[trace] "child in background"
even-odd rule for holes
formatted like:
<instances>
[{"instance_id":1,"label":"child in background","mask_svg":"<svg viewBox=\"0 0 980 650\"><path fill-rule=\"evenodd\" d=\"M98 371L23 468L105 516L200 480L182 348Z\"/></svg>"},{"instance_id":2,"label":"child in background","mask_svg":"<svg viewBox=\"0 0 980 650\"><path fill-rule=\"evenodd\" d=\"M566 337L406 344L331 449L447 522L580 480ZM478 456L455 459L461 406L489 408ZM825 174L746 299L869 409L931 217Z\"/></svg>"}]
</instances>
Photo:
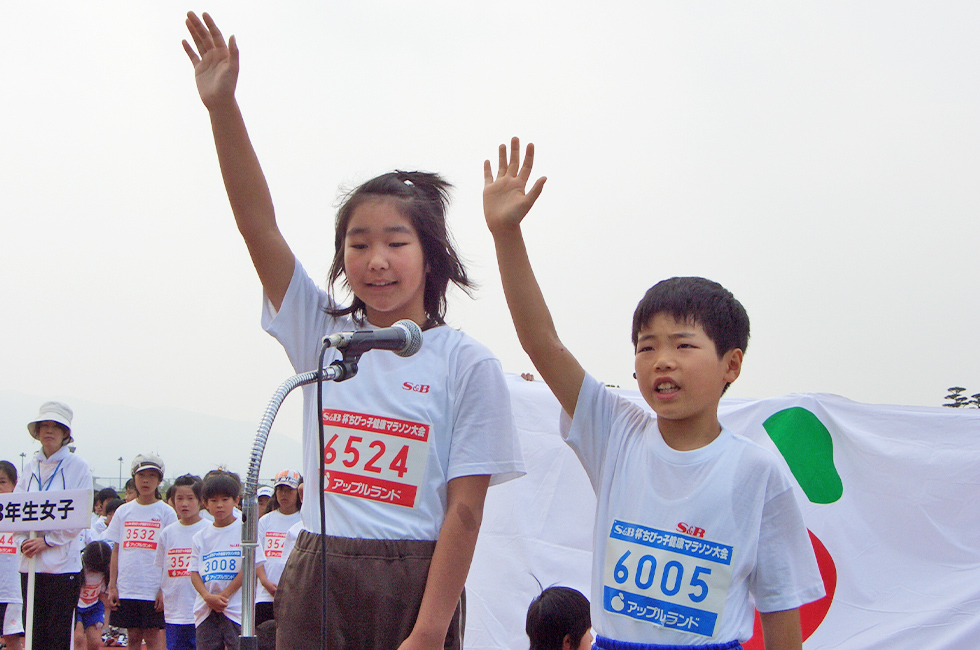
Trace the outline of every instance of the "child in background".
<instances>
[{"instance_id":1,"label":"child in background","mask_svg":"<svg viewBox=\"0 0 980 650\"><path fill-rule=\"evenodd\" d=\"M272 487L266 486L259 486L256 493L257 501L257 510L260 514L260 516L268 511L268 505L272 498L274 491Z\"/></svg>"},{"instance_id":2,"label":"child in background","mask_svg":"<svg viewBox=\"0 0 980 650\"><path fill-rule=\"evenodd\" d=\"M14 532L0 532L0 632L7 650L20 650L24 634L21 619L21 609L22 599L20 577L18 566L19 560L18 547L14 540ZM17 471L13 463L5 460L0 462L0 494L12 493L17 483ZM7 630L6 619L11 619L11 629Z\"/></svg>"},{"instance_id":3,"label":"child in background","mask_svg":"<svg viewBox=\"0 0 980 650\"><path fill-rule=\"evenodd\" d=\"M131 469L138 495L136 499L119 507L112 518L106 533L107 539L114 542L109 583L109 599L114 611L111 618L113 626L127 629L128 647L139 650L145 640L148 650L163 650L165 621L159 600L161 573L149 569L154 566L161 530L178 520L174 510L161 500L158 488L163 479L165 468L163 461L156 454L139 454L133 461Z\"/></svg>"},{"instance_id":4,"label":"child in background","mask_svg":"<svg viewBox=\"0 0 980 650\"><path fill-rule=\"evenodd\" d=\"M461 644L462 593L478 537L488 486L522 475L524 470L510 407L510 397L499 362L488 349L445 323L449 282L466 291L472 285L449 236L446 215L450 185L435 173L394 171L369 180L347 195L336 220L333 258L326 291L319 288L297 260L278 227L270 193L235 98L240 56L234 36L227 43L210 16L189 14L186 23L197 50L185 40L184 49L193 64L199 96L209 112L215 144L229 202L264 290L263 327L280 341L296 372L316 370L322 336L338 332L388 327L407 318L423 329L421 350L409 359L375 351L360 358L358 377L342 383L324 382L324 411L318 409L315 386L304 387L303 473L320 478L320 458L332 476L321 491L318 480L302 507L303 529L288 560L276 597L277 644L280 650L307 649L316 630L325 629L328 647L435 647L458 648ZM353 299L347 307L335 301L332 288L343 280ZM317 432L322 422L328 443L320 447ZM394 434L390 426L404 427L411 439ZM327 586L326 620L322 620L323 586ZM327 573L343 577L326 581L320 563L325 560ZM325 362L338 358L332 349Z\"/></svg>"},{"instance_id":5,"label":"child in background","mask_svg":"<svg viewBox=\"0 0 980 650\"><path fill-rule=\"evenodd\" d=\"M90 528L92 532L91 536L93 540L97 540L101 538L108 525L107 520L106 504L110 501L119 498L117 492L112 488L104 488L95 494L95 511L99 515Z\"/></svg>"},{"instance_id":6,"label":"child in background","mask_svg":"<svg viewBox=\"0 0 980 650\"><path fill-rule=\"evenodd\" d=\"M124 499L127 503L132 501L138 497L138 493L135 482L134 477L127 480L125 487L125 494Z\"/></svg>"},{"instance_id":7,"label":"child in background","mask_svg":"<svg viewBox=\"0 0 980 650\"><path fill-rule=\"evenodd\" d=\"M75 631L75 650L92 650L102 647L102 632L105 622L105 603L107 596L108 579L112 554L112 547L104 541L94 541L85 546L82 555L82 584L77 609L77 621Z\"/></svg>"},{"instance_id":8,"label":"child in background","mask_svg":"<svg viewBox=\"0 0 980 650\"><path fill-rule=\"evenodd\" d=\"M799 606L824 596L823 583L792 487L773 453L723 427L716 416L721 395L738 378L749 335L749 319L742 305L723 286L702 278L671 278L652 287L637 306L633 320L634 367L639 391L656 416L618 395L587 374L560 339L531 267L520 224L542 191L545 179L541 178L525 193L533 162L533 144L528 146L523 166L516 137L509 148L500 144L496 179L489 160L484 163L484 212L494 242L503 289L522 346L562 407L561 434L580 459L597 494L592 575L592 619L597 632L596 648L690 647L707 645L733 650L753 635L754 605L760 613L766 650L802 649ZM668 223L652 225L641 239L654 260L657 246L697 246L704 234Z\"/></svg>"},{"instance_id":9,"label":"child in background","mask_svg":"<svg viewBox=\"0 0 980 650\"><path fill-rule=\"evenodd\" d=\"M303 478L297 471L287 469L278 473L274 480L274 493L268 505L267 511L260 519L258 525L258 538L262 546L266 560L263 571L258 573L259 583L256 596L256 627L274 618L273 603L276 590L288 556L284 554L285 541L289 529L301 520L300 510L302 502L298 492Z\"/></svg>"},{"instance_id":10,"label":"child in background","mask_svg":"<svg viewBox=\"0 0 980 650\"><path fill-rule=\"evenodd\" d=\"M108 527L118 508L126 503L125 501L119 498L107 500L103 507L106 530L103 531L100 540L109 543L111 547L115 545L113 541L107 538Z\"/></svg>"},{"instance_id":11,"label":"child in background","mask_svg":"<svg viewBox=\"0 0 980 650\"><path fill-rule=\"evenodd\" d=\"M202 492L205 504L214 520L212 524L199 531L193 538L190 564L191 580L198 594L195 603L196 644L198 650L238 650L241 631L242 601L241 597L242 571L241 528L234 513L240 499L240 482L237 476L227 472L211 474L205 479ZM257 568L265 562L260 544L255 551Z\"/></svg>"},{"instance_id":12,"label":"child in background","mask_svg":"<svg viewBox=\"0 0 980 650\"><path fill-rule=\"evenodd\" d=\"M529 606L526 619L526 632L530 640L530 650L589 650L592 646L590 604L587 598L577 590L566 587L548 587Z\"/></svg>"},{"instance_id":13,"label":"child in background","mask_svg":"<svg viewBox=\"0 0 980 650\"><path fill-rule=\"evenodd\" d=\"M202 518L200 512L203 505L202 482L198 476L184 475L176 479L172 486L172 497L178 520L163 530L157 550L156 566L162 573L162 584L161 588L166 626L166 642L168 650L194 650L196 646L195 617L194 610L197 593L190 576L190 564L193 537L199 532L211 525L209 521Z\"/></svg>"}]
</instances>

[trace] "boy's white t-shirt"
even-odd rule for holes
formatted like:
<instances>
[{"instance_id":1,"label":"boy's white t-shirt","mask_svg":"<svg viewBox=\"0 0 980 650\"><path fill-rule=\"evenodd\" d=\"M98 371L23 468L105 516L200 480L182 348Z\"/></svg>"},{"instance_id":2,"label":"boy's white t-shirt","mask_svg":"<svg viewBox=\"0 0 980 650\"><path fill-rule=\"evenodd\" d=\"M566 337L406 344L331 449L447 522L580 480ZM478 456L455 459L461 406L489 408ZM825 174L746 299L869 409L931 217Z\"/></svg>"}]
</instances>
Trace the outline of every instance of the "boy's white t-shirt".
<instances>
[{"instance_id":1,"label":"boy's white t-shirt","mask_svg":"<svg viewBox=\"0 0 980 650\"><path fill-rule=\"evenodd\" d=\"M562 412L561 433L583 464L597 494L591 602L592 622L599 635L619 641L673 645L703 645L751 638L755 607L764 613L795 608L825 595L812 546L791 486L771 452L723 427L720 437L701 449L683 452L668 447L659 431L655 416L609 390L589 375L585 377L572 419Z\"/></svg>"},{"instance_id":2,"label":"boy's white t-shirt","mask_svg":"<svg viewBox=\"0 0 980 650\"><path fill-rule=\"evenodd\" d=\"M155 601L161 582L161 573L149 569L154 566L158 546L163 529L177 521L176 512L165 502L160 500L148 505L141 505L135 500L118 507L106 531L106 539L119 545L116 585L120 599L127 599Z\"/></svg>"},{"instance_id":3,"label":"boy's white t-shirt","mask_svg":"<svg viewBox=\"0 0 980 650\"><path fill-rule=\"evenodd\" d=\"M286 548L288 532L292 526L301 521L301 515L298 511L289 515L282 514L279 510L274 510L261 517L258 524L258 539L262 547L266 561L264 567L267 579L277 586L283 572L288 556ZM274 598L260 582L257 587L256 596L256 602L273 602Z\"/></svg>"},{"instance_id":4,"label":"boy's white t-shirt","mask_svg":"<svg viewBox=\"0 0 980 650\"><path fill-rule=\"evenodd\" d=\"M199 574L209 593L218 594L228 586L242 569L241 527L236 520L230 524L219 528L212 524L202 529L193 537L190 570ZM223 613L229 620L241 625L242 603L240 587L228 600L228 604ZM194 625L199 625L210 615L211 609L198 592L195 599L194 612ZM265 560L261 545L257 545L255 553L255 566L263 564Z\"/></svg>"},{"instance_id":5,"label":"boy's white t-shirt","mask_svg":"<svg viewBox=\"0 0 980 650\"><path fill-rule=\"evenodd\" d=\"M163 596L165 620L168 624L183 625L195 623L194 609L197 593L190 579L190 567L193 537L203 529L212 525L207 519L202 519L195 524L185 525L178 521L165 528L162 532L155 559L155 565L161 576L161 588Z\"/></svg>"},{"instance_id":6,"label":"boy's white t-shirt","mask_svg":"<svg viewBox=\"0 0 980 650\"><path fill-rule=\"evenodd\" d=\"M0 603L22 603L21 586L21 575L19 571L19 548L13 532L0 532Z\"/></svg>"},{"instance_id":7,"label":"boy's white t-shirt","mask_svg":"<svg viewBox=\"0 0 980 650\"><path fill-rule=\"evenodd\" d=\"M499 362L486 347L459 331L443 326L424 331L420 352L406 359L384 350L369 351L360 358L358 375L344 382L324 382L325 450L318 450L316 386L304 386L304 475L309 477L301 515L306 530L320 533L319 503L316 497L320 456L327 458L324 500L328 534L347 538L436 540L445 517L447 482L457 477L489 474L493 485L525 474L507 388ZM278 313L265 297L262 326L282 344L297 374L315 369L322 336L335 332L374 328L369 325L358 326L351 318L333 318L323 311L332 304L326 293L317 287L297 259L291 281ZM339 357L335 350L329 350L324 365Z\"/></svg>"}]
</instances>

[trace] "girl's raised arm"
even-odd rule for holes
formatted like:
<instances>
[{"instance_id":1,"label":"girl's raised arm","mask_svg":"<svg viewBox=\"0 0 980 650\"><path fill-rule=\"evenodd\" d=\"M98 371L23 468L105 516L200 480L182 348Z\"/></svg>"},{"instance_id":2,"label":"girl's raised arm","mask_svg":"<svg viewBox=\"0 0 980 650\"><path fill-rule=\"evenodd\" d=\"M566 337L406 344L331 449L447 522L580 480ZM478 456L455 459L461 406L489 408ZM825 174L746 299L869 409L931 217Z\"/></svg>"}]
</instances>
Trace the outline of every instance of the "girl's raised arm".
<instances>
[{"instance_id":1,"label":"girl's raised arm","mask_svg":"<svg viewBox=\"0 0 980 650\"><path fill-rule=\"evenodd\" d=\"M201 99L209 111L214 139L224 183L238 228L244 239L264 290L275 308L279 310L293 273L294 256L278 228L270 191L248 134L235 96L239 67L239 53L235 37L231 36L227 43L209 14L203 13L203 21L192 12L187 15L186 25L194 42L193 47L185 39L182 46L194 66L196 83Z\"/></svg>"},{"instance_id":2,"label":"girl's raised arm","mask_svg":"<svg viewBox=\"0 0 980 650\"><path fill-rule=\"evenodd\" d=\"M572 416L585 375L585 371L559 339L553 320L530 264L520 225L522 221L542 191L546 179L542 177L525 194L525 189L531 174L534 152L533 144L528 145L523 165L520 165L520 152L519 141L516 137L511 140L510 157L508 161L506 145L500 144L498 173L494 179L489 159L484 164L485 186L483 198L486 221L494 239L500 275L506 299L521 345L566 412Z\"/></svg>"}]
</instances>

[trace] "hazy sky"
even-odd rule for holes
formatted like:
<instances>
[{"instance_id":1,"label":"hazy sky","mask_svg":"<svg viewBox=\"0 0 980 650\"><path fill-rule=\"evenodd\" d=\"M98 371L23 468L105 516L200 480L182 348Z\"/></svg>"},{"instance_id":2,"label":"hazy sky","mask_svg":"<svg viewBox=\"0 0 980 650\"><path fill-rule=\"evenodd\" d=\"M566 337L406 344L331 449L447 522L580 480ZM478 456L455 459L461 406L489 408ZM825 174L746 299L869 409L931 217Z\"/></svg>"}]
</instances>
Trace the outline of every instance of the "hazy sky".
<instances>
[{"instance_id":1,"label":"hazy sky","mask_svg":"<svg viewBox=\"0 0 980 650\"><path fill-rule=\"evenodd\" d=\"M669 275L704 275L725 284L746 305L754 330L743 373L730 396L764 397L793 392L827 392L870 403L939 405L950 384L980 391L978 280L980 137L980 5L974 2L643 2L317 2L299 3L213 2L207 6L122 2L5 4L2 25L0 152L3 228L0 238L0 390L142 408L170 407L257 423L268 397L292 371L278 344L259 329L260 287L228 209L207 121L182 45L184 10L209 10L227 35L236 34L243 55L238 97L273 193L281 230L314 278L327 275L337 190L393 168L439 171L456 186L451 225L480 290L451 300L449 320L492 348L509 372L530 371L506 311L481 210L482 162L513 134L537 144L537 172L550 178L525 227L530 254L564 340L590 372L610 383L633 387L629 316L647 287ZM299 395L286 405L277 429L298 438Z\"/></svg>"}]
</instances>

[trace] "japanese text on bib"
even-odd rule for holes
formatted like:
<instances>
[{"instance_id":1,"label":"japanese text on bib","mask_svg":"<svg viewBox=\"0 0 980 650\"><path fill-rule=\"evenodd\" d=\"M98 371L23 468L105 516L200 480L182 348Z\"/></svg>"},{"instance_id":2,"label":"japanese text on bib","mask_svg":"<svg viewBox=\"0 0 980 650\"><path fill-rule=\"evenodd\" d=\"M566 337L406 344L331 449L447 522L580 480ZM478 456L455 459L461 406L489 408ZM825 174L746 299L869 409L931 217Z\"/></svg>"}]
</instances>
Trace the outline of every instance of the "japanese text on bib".
<instances>
[{"instance_id":1,"label":"japanese text on bib","mask_svg":"<svg viewBox=\"0 0 980 650\"><path fill-rule=\"evenodd\" d=\"M325 437L323 456L325 469L325 492L365 499L411 508L416 505L418 488L424 476L428 455L430 426L426 424L339 410L324 409L322 413Z\"/></svg>"},{"instance_id":2,"label":"japanese text on bib","mask_svg":"<svg viewBox=\"0 0 980 650\"><path fill-rule=\"evenodd\" d=\"M606 611L663 627L710 637L724 608L726 595L731 581L733 548L719 543L616 520L613 524L607 543L603 583L603 607Z\"/></svg>"}]
</instances>

